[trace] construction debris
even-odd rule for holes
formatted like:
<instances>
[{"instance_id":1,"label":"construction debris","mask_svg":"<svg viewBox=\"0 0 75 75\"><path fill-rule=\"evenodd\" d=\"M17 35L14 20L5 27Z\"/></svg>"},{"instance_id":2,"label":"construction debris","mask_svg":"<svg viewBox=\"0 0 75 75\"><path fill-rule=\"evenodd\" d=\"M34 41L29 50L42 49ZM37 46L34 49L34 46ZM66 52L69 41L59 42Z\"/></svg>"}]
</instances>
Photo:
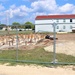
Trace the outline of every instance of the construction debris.
<instances>
[{"instance_id":1,"label":"construction debris","mask_svg":"<svg viewBox=\"0 0 75 75\"><path fill-rule=\"evenodd\" d=\"M45 39L48 39L53 40L54 38L53 36L47 35L46 34ZM59 38L55 38L57 40Z\"/></svg>"}]
</instances>

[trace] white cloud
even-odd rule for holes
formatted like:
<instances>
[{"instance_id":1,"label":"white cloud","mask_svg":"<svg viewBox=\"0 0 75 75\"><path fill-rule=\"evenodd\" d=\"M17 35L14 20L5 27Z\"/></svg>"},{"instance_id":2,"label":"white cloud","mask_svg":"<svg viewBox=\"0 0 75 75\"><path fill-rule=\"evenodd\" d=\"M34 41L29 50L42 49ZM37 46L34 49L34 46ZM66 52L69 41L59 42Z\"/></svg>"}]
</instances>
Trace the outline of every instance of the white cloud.
<instances>
[{"instance_id":1,"label":"white cloud","mask_svg":"<svg viewBox=\"0 0 75 75\"><path fill-rule=\"evenodd\" d=\"M40 0L33 2L31 5L31 6L33 9L33 11L37 12L35 11L40 12L48 11L46 12L50 11L48 12L53 11L57 8L56 1L54 0Z\"/></svg>"},{"instance_id":2,"label":"white cloud","mask_svg":"<svg viewBox=\"0 0 75 75\"><path fill-rule=\"evenodd\" d=\"M35 12L37 13L32 13L32 15L26 18L25 21L29 21L34 22L35 21L35 17L38 15L47 15L44 11L43 13Z\"/></svg>"},{"instance_id":3,"label":"white cloud","mask_svg":"<svg viewBox=\"0 0 75 75\"><path fill-rule=\"evenodd\" d=\"M25 6L26 5L22 5L19 7L21 11L26 12L31 12L32 9Z\"/></svg>"},{"instance_id":4,"label":"white cloud","mask_svg":"<svg viewBox=\"0 0 75 75\"><path fill-rule=\"evenodd\" d=\"M39 15L47 15L47 13L45 12L41 12L43 13L35 12L37 13L33 13L31 17L34 18Z\"/></svg>"},{"instance_id":5,"label":"white cloud","mask_svg":"<svg viewBox=\"0 0 75 75\"><path fill-rule=\"evenodd\" d=\"M31 1L29 2L39 1L37 0L22 0L25 1Z\"/></svg>"},{"instance_id":6,"label":"white cloud","mask_svg":"<svg viewBox=\"0 0 75 75\"><path fill-rule=\"evenodd\" d=\"M28 11L29 13L31 9L27 7L24 5L22 5L18 7L15 6L17 5L11 5L9 9L5 11L5 13L9 13L9 17L11 18L16 17L16 18L20 17L18 18L24 17L28 15Z\"/></svg>"},{"instance_id":7,"label":"white cloud","mask_svg":"<svg viewBox=\"0 0 75 75\"><path fill-rule=\"evenodd\" d=\"M15 9L16 7L16 5L14 4L10 6L11 9Z\"/></svg>"},{"instance_id":8,"label":"white cloud","mask_svg":"<svg viewBox=\"0 0 75 75\"><path fill-rule=\"evenodd\" d=\"M3 5L1 3L0 5L0 10L4 10L5 9Z\"/></svg>"},{"instance_id":9,"label":"white cloud","mask_svg":"<svg viewBox=\"0 0 75 75\"><path fill-rule=\"evenodd\" d=\"M20 6L16 8L13 10L12 9L12 13L16 16L23 17L28 15L29 10L30 9L25 6L26 5L21 5L23 6Z\"/></svg>"},{"instance_id":10,"label":"white cloud","mask_svg":"<svg viewBox=\"0 0 75 75\"><path fill-rule=\"evenodd\" d=\"M70 4L68 3L62 6L60 6L58 10L61 12L67 12L65 13L72 11L73 11L73 10L75 7L73 4Z\"/></svg>"},{"instance_id":11,"label":"white cloud","mask_svg":"<svg viewBox=\"0 0 75 75\"><path fill-rule=\"evenodd\" d=\"M3 12L0 12L0 16L3 16L4 15Z\"/></svg>"},{"instance_id":12,"label":"white cloud","mask_svg":"<svg viewBox=\"0 0 75 75\"><path fill-rule=\"evenodd\" d=\"M75 8L72 12L72 14L75 14Z\"/></svg>"},{"instance_id":13,"label":"white cloud","mask_svg":"<svg viewBox=\"0 0 75 75\"><path fill-rule=\"evenodd\" d=\"M30 8L24 5L22 5L18 7L14 4L10 6L10 8L4 12L7 13L11 13L9 14L10 18L14 18L14 17L18 18L19 16L19 18L28 16L29 14L29 19L31 16L32 18L34 14L34 18L36 15L46 15L48 11L49 12L50 12L54 10L54 8L55 10L57 6L55 0L30 0L34 2L31 3L31 7ZM30 16L30 14L31 14L31 15Z\"/></svg>"},{"instance_id":14,"label":"white cloud","mask_svg":"<svg viewBox=\"0 0 75 75\"><path fill-rule=\"evenodd\" d=\"M34 18L38 15L45 15L58 14L67 13L65 14L70 13L71 13L75 14L75 5L68 3L64 4L66 5L59 6L57 5L56 0L22 0L25 1L31 1L31 3L30 7L28 7L25 5L16 6L15 4L11 5L7 11L7 9L5 10L0 12L0 16L3 15L5 16L7 12L8 14L9 12L9 17L13 19L16 19L14 18L19 19L20 19L24 21L25 19L27 22L28 18L31 22L32 19L32 21L36 19ZM4 7L1 3L0 5L0 10L3 10L4 8Z\"/></svg>"}]
</instances>

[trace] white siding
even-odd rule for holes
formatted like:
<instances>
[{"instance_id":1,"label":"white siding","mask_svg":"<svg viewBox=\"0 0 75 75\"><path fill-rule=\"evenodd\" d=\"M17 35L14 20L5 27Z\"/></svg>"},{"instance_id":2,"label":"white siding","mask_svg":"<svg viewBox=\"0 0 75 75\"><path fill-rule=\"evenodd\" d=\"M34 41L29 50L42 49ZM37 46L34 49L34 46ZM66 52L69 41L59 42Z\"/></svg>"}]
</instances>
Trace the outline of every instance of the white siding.
<instances>
[{"instance_id":1,"label":"white siding","mask_svg":"<svg viewBox=\"0 0 75 75\"><path fill-rule=\"evenodd\" d=\"M40 24L51 23L51 20L37 20L36 19L35 24Z\"/></svg>"},{"instance_id":2,"label":"white siding","mask_svg":"<svg viewBox=\"0 0 75 75\"><path fill-rule=\"evenodd\" d=\"M51 25L36 25L35 28L35 32L53 32L53 26Z\"/></svg>"},{"instance_id":3,"label":"white siding","mask_svg":"<svg viewBox=\"0 0 75 75\"><path fill-rule=\"evenodd\" d=\"M58 27L59 25L59 29L56 28L56 32L62 31L67 32L72 32L71 26L74 26L74 23L73 25L71 24L57 24ZM65 29L64 27L65 25Z\"/></svg>"},{"instance_id":4,"label":"white siding","mask_svg":"<svg viewBox=\"0 0 75 75\"><path fill-rule=\"evenodd\" d=\"M51 20L36 20L35 23L35 32L53 32L53 26L52 25L53 19L49 19ZM68 32L72 32L71 26L74 27L75 27L75 19L72 19L72 22L70 22L70 19L65 19L65 22L63 22L63 19L58 19L54 19L55 23L57 23L56 30L56 32L63 31ZM58 30L57 28L58 25ZM58 20L58 22L56 21ZM65 27L65 28L64 29L64 27Z\"/></svg>"}]
</instances>

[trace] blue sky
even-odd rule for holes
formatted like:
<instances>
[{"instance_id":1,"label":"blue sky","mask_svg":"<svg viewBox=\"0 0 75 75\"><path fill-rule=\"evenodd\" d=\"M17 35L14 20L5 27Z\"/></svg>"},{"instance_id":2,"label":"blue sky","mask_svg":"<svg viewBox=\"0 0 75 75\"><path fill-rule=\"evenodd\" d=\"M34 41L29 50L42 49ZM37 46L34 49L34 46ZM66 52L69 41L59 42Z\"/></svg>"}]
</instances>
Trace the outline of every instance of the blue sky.
<instances>
[{"instance_id":1,"label":"blue sky","mask_svg":"<svg viewBox=\"0 0 75 75\"><path fill-rule=\"evenodd\" d=\"M35 19L36 16L39 15L49 15L53 14L51 15L56 14L75 14L75 1L74 3L75 0L0 0L0 19L1 23L8 24L12 24L14 22L25 23L26 21L30 21L34 23Z\"/></svg>"}]
</instances>

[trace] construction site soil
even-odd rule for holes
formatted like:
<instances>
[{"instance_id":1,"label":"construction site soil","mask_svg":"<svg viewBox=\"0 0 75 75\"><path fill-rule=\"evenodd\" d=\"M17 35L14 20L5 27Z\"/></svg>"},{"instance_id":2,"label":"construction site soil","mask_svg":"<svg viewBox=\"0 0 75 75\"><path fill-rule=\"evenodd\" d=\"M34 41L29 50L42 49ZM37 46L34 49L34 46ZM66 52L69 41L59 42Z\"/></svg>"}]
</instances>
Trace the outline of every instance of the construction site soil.
<instances>
[{"instance_id":1,"label":"construction site soil","mask_svg":"<svg viewBox=\"0 0 75 75\"><path fill-rule=\"evenodd\" d=\"M55 41L48 39L44 39L46 38L39 40L35 45L31 43L30 42L28 46L25 45L19 46L20 51L21 50L29 50L41 47L46 47L54 44L52 43ZM56 34L56 36L58 39L57 41L56 39L56 44L63 43L66 45L66 43L70 42L68 43L72 42L75 43L75 33L67 33L65 34ZM53 36L52 34L48 34L48 35ZM46 36L45 34L44 36ZM41 34L40 33L40 35L41 35Z\"/></svg>"},{"instance_id":2,"label":"construction site soil","mask_svg":"<svg viewBox=\"0 0 75 75\"><path fill-rule=\"evenodd\" d=\"M21 45L18 44L18 49L23 50L29 50L41 47L46 47L52 45L53 45L53 43L54 41L50 39L45 39L45 37L46 35L53 36L53 34L40 34L38 35L43 35L44 37L39 40L35 43L28 42L28 45L21 44L23 45L19 44ZM56 38L58 38L56 41L56 45L60 43L64 43L66 46L66 41L67 43L70 42L68 43L72 42L75 43L75 33L66 33L62 34L56 34ZM5 48L5 46L1 49L5 50L12 49L12 50L16 48L16 44L15 46L6 46ZM12 37L12 36L11 35L11 37Z\"/></svg>"}]
</instances>

